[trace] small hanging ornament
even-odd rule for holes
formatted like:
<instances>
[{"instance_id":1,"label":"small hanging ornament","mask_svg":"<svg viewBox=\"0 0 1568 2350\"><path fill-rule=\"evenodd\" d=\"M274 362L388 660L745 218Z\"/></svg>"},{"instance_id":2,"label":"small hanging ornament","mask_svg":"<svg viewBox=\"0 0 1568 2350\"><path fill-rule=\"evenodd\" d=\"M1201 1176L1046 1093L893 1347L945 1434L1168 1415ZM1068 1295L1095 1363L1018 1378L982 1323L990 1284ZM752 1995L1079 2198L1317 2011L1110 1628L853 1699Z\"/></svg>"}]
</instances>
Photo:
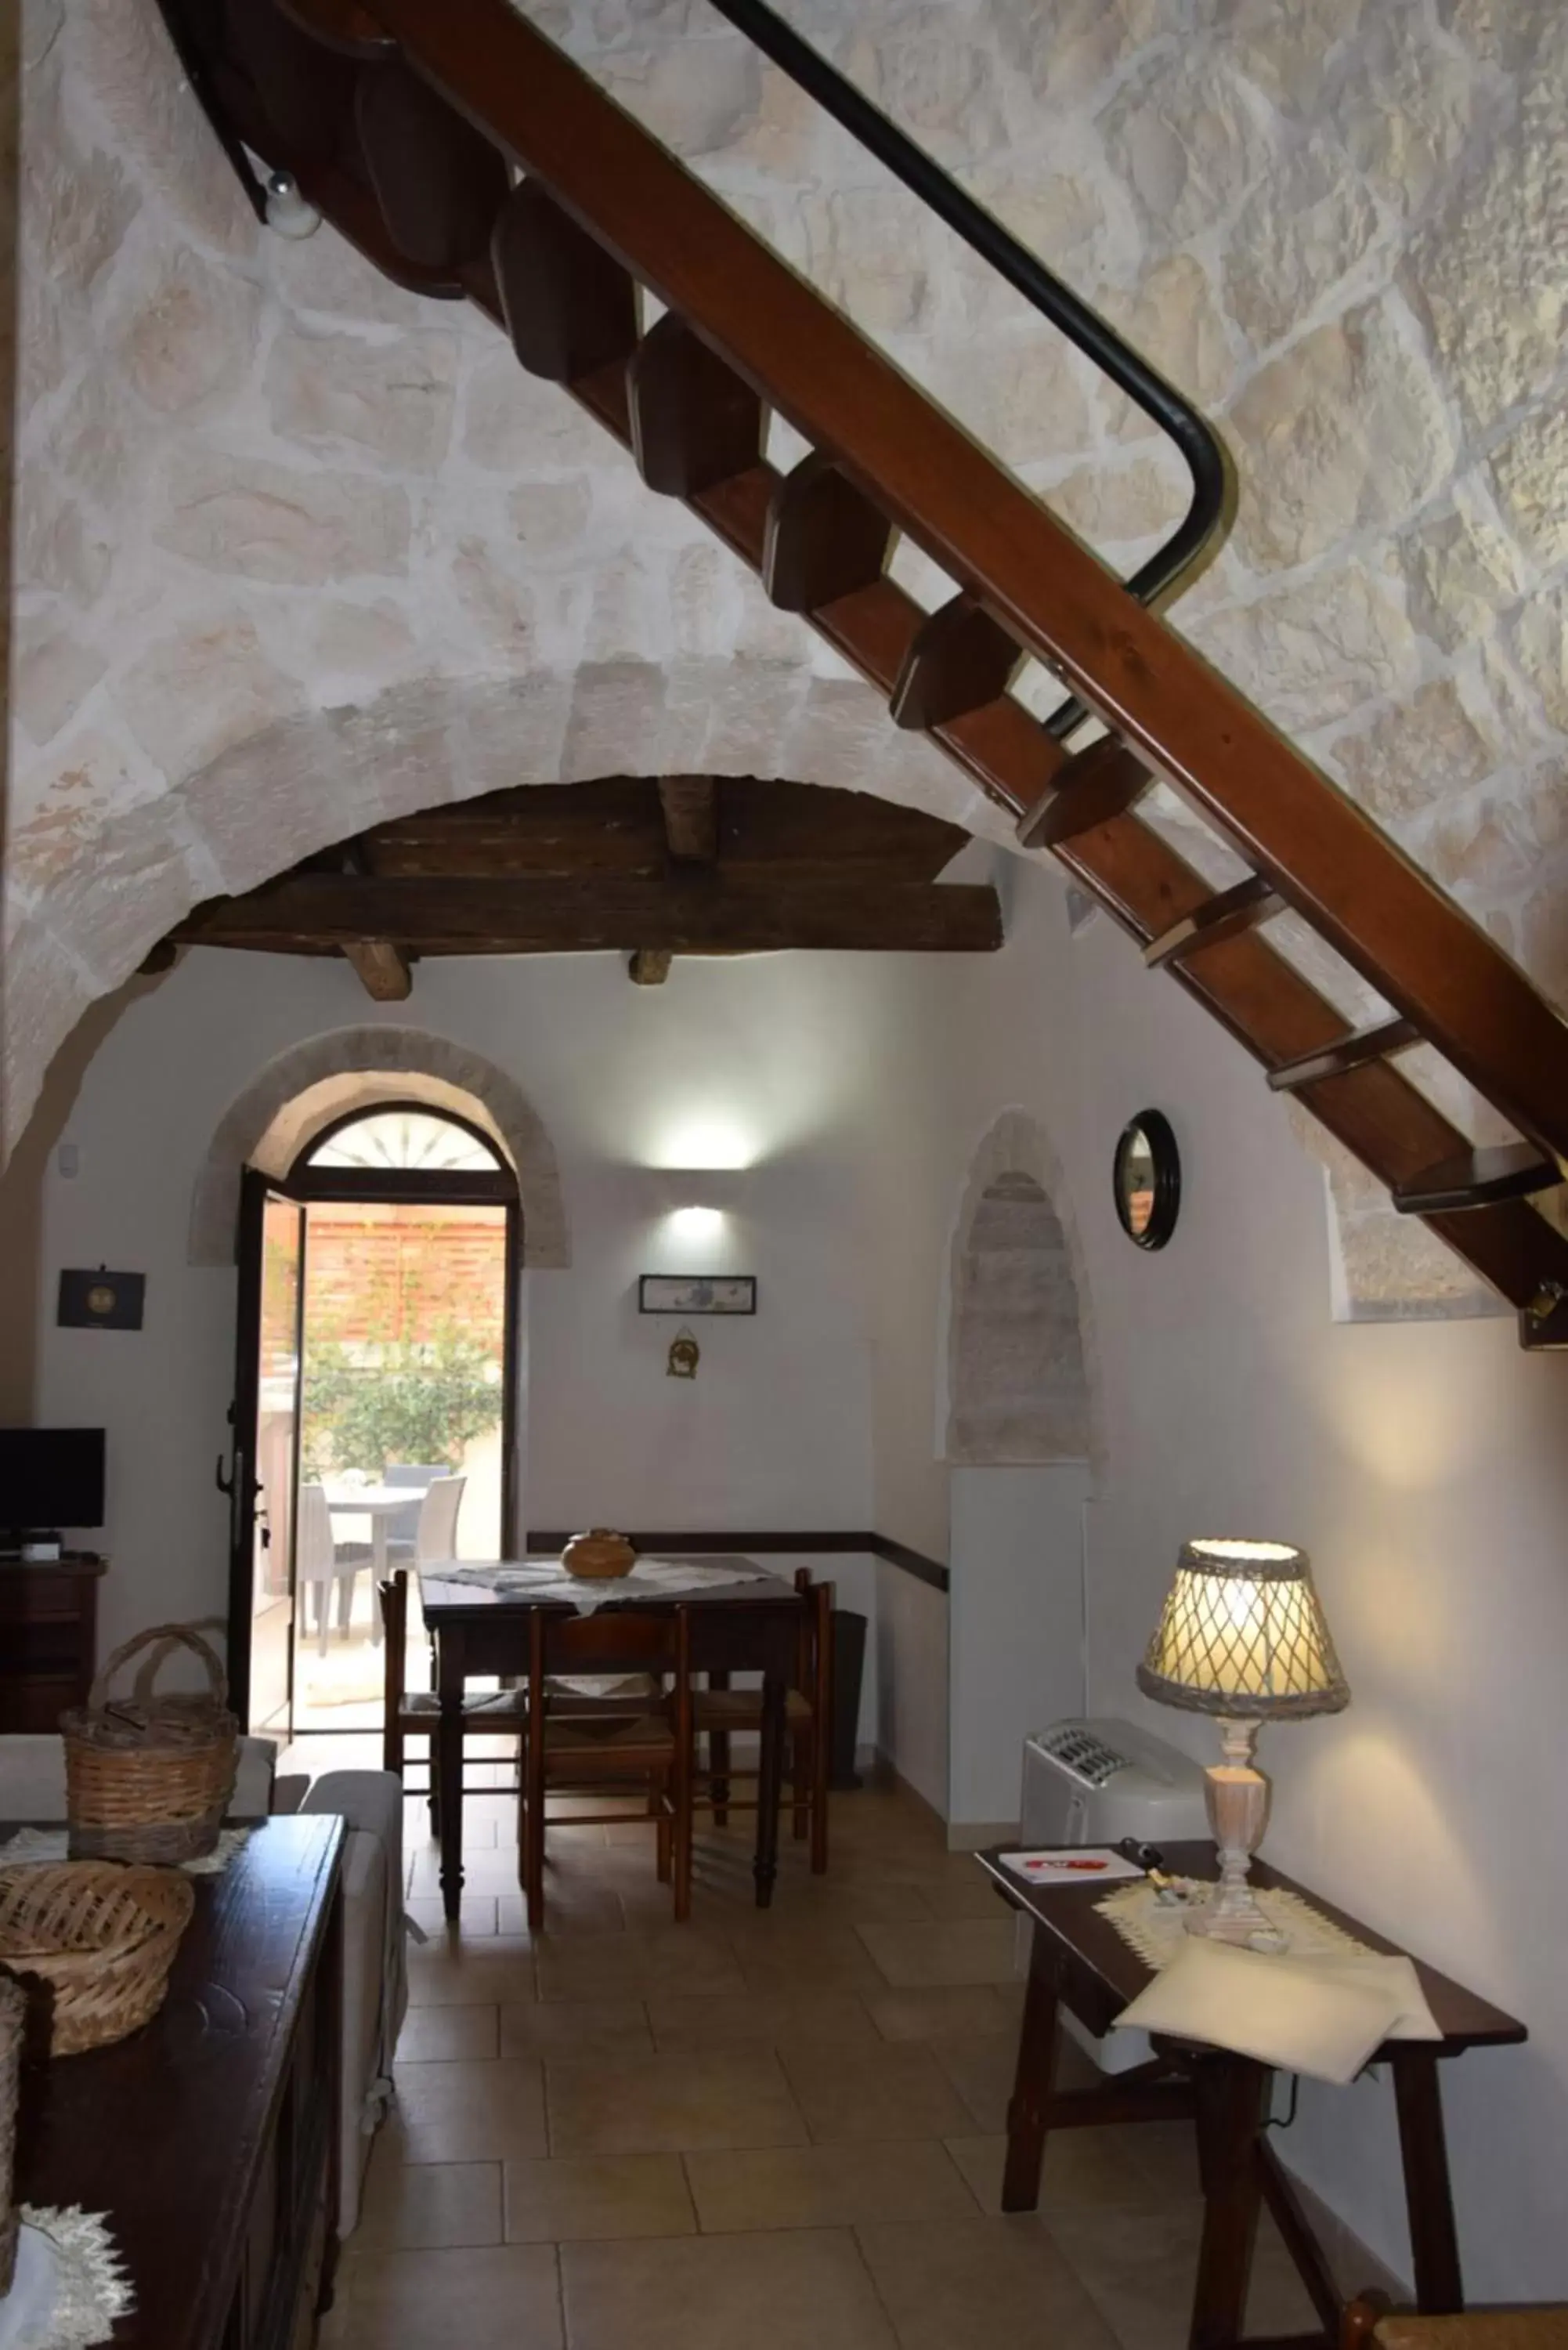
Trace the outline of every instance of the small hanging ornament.
<instances>
[{"instance_id":1,"label":"small hanging ornament","mask_svg":"<svg viewBox=\"0 0 1568 2350\"><path fill-rule=\"evenodd\" d=\"M670 1346L667 1365L667 1377L693 1380L696 1377L701 1351L698 1343L690 1329L682 1326Z\"/></svg>"}]
</instances>

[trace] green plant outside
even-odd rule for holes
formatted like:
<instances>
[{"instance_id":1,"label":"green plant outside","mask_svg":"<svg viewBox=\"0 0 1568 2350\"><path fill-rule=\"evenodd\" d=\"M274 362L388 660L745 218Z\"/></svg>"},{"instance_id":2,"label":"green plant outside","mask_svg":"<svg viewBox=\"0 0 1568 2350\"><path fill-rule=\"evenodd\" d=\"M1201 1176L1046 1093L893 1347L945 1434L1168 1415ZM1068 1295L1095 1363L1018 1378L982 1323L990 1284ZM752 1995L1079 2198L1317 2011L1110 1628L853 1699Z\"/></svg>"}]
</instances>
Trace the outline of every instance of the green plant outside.
<instances>
[{"instance_id":1,"label":"green plant outside","mask_svg":"<svg viewBox=\"0 0 1568 2350\"><path fill-rule=\"evenodd\" d=\"M450 1332L428 1340L385 1341L372 1347L337 1339L314 1340L308 1348L303 1387L302 1461L304 1477L311 1481L329 1478L350 1468L379 1474L389 1462L441 1462L457 1470L471 1441L499 1424L502 1409L499 1366L493 1351L482 1342Z\"/></svg>"}]
</instances>

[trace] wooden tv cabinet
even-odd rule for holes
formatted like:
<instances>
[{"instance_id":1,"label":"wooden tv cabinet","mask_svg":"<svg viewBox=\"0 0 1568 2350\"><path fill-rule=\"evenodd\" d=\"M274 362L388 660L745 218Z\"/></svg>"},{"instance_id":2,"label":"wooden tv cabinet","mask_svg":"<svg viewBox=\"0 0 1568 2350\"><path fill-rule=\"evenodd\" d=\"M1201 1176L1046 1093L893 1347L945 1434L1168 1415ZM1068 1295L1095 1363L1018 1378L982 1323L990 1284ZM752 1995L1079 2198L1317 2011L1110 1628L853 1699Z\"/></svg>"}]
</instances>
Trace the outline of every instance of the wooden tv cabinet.
<instances>
[{"instance_id":1,"label":"wooden tv cabinet","mask_svg":"<svg viewBox=\"0 0 1568 2350\"><path fill-rule=\"evenodd\" d=\"M196 1910L176 1956L164 2007L140 2032L100 2051L24 2066L17 2146L17 2199L37 2206L79 2206L107 2216L137 2300L113 2330L114 2350L308 2350L330 2292L336 2249L343 1821L331 1815L307 1814L265 1820L221 1877L196 1877Z\"/></svg>"},{"instance_id":2,"label":"wooden tv cabinet","mask_svg":"<svg viewBox=\"0 0 1568 2350\"><path fill-rule=\"evenodd\" d=\"M67 1555L56 1563L0 1562L0 1734L55 1731L62 1711L85 1703L96 1669L98 1588L109 1561L86 1555Z\"/></svg>"}]
</instances>

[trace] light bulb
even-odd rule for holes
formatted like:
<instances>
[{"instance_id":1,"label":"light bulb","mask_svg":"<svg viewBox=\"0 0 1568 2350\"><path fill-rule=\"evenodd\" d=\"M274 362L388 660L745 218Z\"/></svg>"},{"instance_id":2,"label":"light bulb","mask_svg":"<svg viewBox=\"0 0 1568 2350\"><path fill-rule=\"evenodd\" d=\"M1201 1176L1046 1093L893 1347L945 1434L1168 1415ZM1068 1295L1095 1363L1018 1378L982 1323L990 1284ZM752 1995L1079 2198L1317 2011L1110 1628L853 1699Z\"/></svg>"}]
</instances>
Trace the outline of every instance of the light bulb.
<instances>
[{"instance_id":1,"label":"light bulb","mask_svg":"<svg viewBox=\"0 0 1568 2350\"><path fill-rule=\"evenodd\" d=\"M278 234L292 241L300 241L313 234L321 224L322 214L304 198L293 175L278 170L270 173L266 181L265 215L267 225Z\"/></svg>"}]
</instances>

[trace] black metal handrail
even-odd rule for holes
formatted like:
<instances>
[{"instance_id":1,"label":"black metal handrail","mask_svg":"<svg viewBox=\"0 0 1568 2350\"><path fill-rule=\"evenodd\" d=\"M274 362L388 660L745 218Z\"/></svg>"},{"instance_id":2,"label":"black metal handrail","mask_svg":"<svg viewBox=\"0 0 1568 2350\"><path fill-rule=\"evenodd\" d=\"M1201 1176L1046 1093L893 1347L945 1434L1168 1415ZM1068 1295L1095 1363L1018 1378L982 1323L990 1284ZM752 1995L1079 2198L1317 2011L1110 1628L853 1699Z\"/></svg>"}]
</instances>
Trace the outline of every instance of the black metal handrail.
<instances>
[{"instance_id":1,"label":"black metal handrail","mask_svg":"<svg viewBox=\"0 0 1568 2350\"><path fill-rule=\"evenodd\" d=\"M821 106L1091 360L1175 442L1191 474L1192 491L1187 515L1165 543L1125 583L1127 592L1147 605L1176 585L1206 551L1223 520L1226 499L1226 462L1220 442L1209 422L1134 349L819 52L799 36L763 0L710 0L713 6ZM1049 733L1064 739L1089 714L1075 697L1059 705L1045 722Z\"/></svg>"}]
</instances>

